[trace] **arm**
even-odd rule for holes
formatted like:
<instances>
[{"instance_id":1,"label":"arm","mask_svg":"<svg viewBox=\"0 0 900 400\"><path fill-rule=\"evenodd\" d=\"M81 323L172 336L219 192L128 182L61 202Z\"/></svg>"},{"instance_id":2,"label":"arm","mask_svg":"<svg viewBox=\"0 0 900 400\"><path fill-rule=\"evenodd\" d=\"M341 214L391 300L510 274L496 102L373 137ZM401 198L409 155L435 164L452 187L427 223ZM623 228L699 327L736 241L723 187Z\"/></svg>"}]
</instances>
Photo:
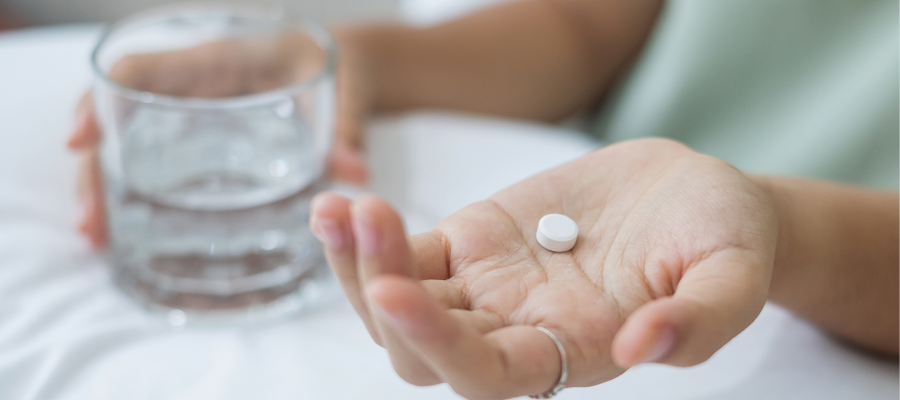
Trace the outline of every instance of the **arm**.
<instances>
[{"instance_id":1,"label":"arm","mask_svg":"<svg viewBox=\"0 0 900 400\"><path fill-rule=\"evenodd\" d=\"M524 0L485 10L460 19L432 27L419 28L396 25L381 25L340 29L336 32L345 54L365 64L362 69L368 71L369 96L372 109L387 111L423 107L448 108L512 117L550 121L563 118L594 102L637 53L651 30L662 1Z\"/></svg>"},{"instance_id":2,"label":"arm","mask_svg":"<svg viewBox=\"0 0 900 400\"><path fill-rule=\"evenodd\" d=\"M833 335L870 351L896 358L898 349L898 242L900 199L897 192L881 192L816 181L765 177L753 179L770 195L779 217L779 235L769 299L818 325Z\"/></svg>"}]
</instances>

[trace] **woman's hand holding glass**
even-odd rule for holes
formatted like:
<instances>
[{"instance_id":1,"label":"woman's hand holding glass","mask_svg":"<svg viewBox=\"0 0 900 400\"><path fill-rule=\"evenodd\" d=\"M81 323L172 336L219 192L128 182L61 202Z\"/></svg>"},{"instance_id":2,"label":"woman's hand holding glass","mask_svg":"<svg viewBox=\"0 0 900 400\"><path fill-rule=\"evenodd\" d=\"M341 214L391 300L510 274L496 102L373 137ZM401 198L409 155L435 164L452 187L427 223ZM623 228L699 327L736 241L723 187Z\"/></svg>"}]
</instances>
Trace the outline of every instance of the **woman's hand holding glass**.
<instances>
[{"instance_id":1,"label":"woman's hand holding glass","mask_svg":"<svg viewBox=\"0 0 900 400\"><path fill-rule=\"evenodd\" d=\"M371 196L352 201L333 194L320 194L313 202L312 228L325 245L327 258L374 340L388 349L395 369L406 381L423 386L447 381L456 392L471 398L504 398L543 392L555 384L561 368L558 350L548 336L533 327L544 326L561 339L568 356L569 386L589 386L612 379L629 367L646 361L685 366L702 362L751 323L765 304L774 259L777 229L775 210L761 189L729 164L667 140L650 139L617 144L526 180L445 219L432 232L406 237L400 217L388 204ZM555 254L542 248L534 237L539 218L552 212L566 215L577 221L581 233L573 251Z\"/></svg>"},{"instance_id":2,"label":"woman's hand holding glass","mask_svg":"<svg viewBox=\"0 0 900 400\"><path fill-rule=\"evenodd\" d=\"M321 51L310 38L302 35L283 35L276 40L242 41L238 40L210 42L190 49L128 56L116 62L110 74L117 83L128 88L171 96L208 98L237 96L265 91L310 78L320 69L325 55L318 56ZM363 154L362 124L368 109L358 65L351 49L347 50L337 69L338 87L338 111L334 144L329 165L330 175L334 178L355 183L366 183L368 174ZM81 229L96 247L103 247L107 241L102 178L96 150L102 133L94 112L91 96L89 91L82 98L77 107L73 130L68 146L83 153L79 187L85 206Z\"/></svg>"}]
</instances>

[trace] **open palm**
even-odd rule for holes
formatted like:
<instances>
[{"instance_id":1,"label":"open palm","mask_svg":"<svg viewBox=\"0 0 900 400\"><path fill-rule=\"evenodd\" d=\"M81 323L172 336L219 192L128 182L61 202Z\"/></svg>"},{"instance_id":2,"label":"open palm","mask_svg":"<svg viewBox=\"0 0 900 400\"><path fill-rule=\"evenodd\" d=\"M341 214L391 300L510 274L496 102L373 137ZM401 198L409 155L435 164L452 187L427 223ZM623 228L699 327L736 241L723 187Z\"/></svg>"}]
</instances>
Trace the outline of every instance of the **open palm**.
<instances>
[{"instance_id":1,"label":"open palm","mask_svg":"<svg viewBox=\"0 0 900 400\"><path fill-rule=\"evenodd\" d=\"M313 228L326 245L328 258L374 339L389 350L394 367L405 380L421 385L447 382L459 393L470 398L503 398L542 392L553 386L560 375L560 358L554 342L534 326L550 329L562 342L568 357L569 386L588 386L609 380L635 364L647 361L689 366L703 361L752 322L764 304L773 261L777 224L765 194L741 173L720 160L699 154L672 141L653 139L617 144L526 180L448 217L434 231L405 238L399 216L385 203L370 196L353 202L327 193L314 202ZM569 252L553 253L540 246L535 238L538 219L549 213L565 214L577 222L580 232L576 246Z\"/></svg>"}]
</instances>

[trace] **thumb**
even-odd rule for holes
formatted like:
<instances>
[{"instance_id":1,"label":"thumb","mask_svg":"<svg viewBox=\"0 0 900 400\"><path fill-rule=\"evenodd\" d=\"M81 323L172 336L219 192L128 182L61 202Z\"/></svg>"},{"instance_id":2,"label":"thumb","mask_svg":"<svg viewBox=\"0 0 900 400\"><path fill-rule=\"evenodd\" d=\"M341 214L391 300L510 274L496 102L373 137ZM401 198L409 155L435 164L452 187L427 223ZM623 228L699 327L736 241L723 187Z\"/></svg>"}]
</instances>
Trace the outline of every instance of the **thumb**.
<instances>
[{"instance_id":1,"label":"thumb","mask_svg":"<svg viewBox=\"0 0 900 400\"><path fill-rule=\"evenodd\" d=\"M747 327L758 315L765 303L769 281L772 261L760 256L758 252L745 249L729 249L714 254L689 269L679 283L675 294L646 303L631 314L614 338L612 349L613 360L619 367L626 368L642 363L662 363L677 366L691 366L704 362L729 341Z\"/></svg>"}]
</instances>

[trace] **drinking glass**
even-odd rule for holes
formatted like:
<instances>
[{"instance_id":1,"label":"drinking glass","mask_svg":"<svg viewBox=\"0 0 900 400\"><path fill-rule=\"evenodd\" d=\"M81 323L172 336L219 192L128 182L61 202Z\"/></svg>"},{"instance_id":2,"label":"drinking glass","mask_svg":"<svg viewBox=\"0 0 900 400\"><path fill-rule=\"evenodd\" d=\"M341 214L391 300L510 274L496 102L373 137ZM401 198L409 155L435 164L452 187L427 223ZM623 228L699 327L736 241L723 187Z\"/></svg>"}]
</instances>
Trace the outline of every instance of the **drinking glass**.
<instances>
[{"instance_id":1,"label":"drinking glass","mask_svg":"<svg viewBox=\"0 0 900 400\"><path fill-rule=\"evenodd\" d=\"M95 47L91 60L95 77L93 100L103 136L99 151L104 178L106 207L110 236L109 256L117 285L149 310L163 313L172 325L269 319L297 311L317 301L333 284L320 247L308 229L309 199L327 185L323 173L331 142L335 109L334 77L336 50L328 33L318 25L299 19L280 8L255 5L194 3L159 8L124 19L110 26Z\"/></svg>"}]
</instances>

